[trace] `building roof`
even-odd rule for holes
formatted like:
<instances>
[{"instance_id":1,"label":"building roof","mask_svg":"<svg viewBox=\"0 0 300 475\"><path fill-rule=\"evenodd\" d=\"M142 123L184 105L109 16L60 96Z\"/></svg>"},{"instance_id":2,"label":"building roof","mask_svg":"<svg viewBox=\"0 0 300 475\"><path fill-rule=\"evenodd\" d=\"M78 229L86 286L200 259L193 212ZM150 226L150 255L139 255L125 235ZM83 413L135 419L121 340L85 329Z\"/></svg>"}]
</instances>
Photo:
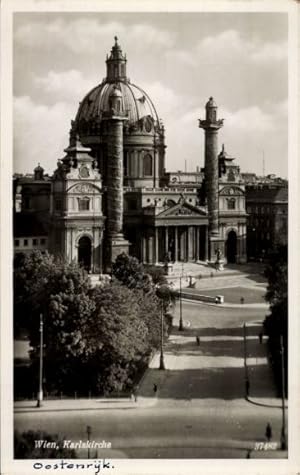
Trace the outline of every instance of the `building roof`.
<instances>
[{"instance_id":1,"label":"building roof","mask_svg":"<svg viewBox=\"0 0 300 475\"><path fill-rule=\"evenodd\" d=\"M247 188L246 193L246 198L247 202L252 201L264 203L288 203L288 187L277 187L266 186L262 187Z\"/></svg>"}]
</instances>

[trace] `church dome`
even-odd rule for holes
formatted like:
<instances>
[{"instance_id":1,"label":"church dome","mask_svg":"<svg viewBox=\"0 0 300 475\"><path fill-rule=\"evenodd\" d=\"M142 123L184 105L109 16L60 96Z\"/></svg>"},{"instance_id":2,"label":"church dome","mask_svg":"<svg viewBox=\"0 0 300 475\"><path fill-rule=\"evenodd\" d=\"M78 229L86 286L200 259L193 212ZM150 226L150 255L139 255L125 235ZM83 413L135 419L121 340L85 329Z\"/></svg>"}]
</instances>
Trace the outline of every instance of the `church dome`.
<instances>
[{"instance_id":1,"label":"church dome","mask_svg":"<svg viewBox=\"0 0 300 475\"><path fill-rule=\"evenodd\" d=\"M122 110L127 114L129 125L133 124L145 117L150 116L153 120L155 124L159 125L159 120L158 115L152 101L145 91L136 85L131 83L126 75L126 66L127 60L120 47L115 36L115 44L112 49L110 56L106 58L107 74L106 78L86 95L80 104L75 121L79 126L81 122L100 122L104 115L110 111L110 98L112 94L118 94L122 99Z\"/></svg>"},{"instance_id":2,"label":"church dome","mask_svg":"<svg viewBox=\"0 0 300 475\"><path fill-rule=\"evenodd\" d=\"M75 120L80 123L83 120L88 122L94 120L101 121L103 114L109 112L110 108L110 103L109 99L111 95L116 93L116 84L121 94L118 95L122 97L123 109L128 115L129 125L137 122L142 118L148 116L152 117L153 121L158 123L159 119L155 108L150 98L143 89L127 81L120 81L116 83L110 83L105 81L93 89L85 96L85 97L81 103Z\"/></svg>"}]
</instances>

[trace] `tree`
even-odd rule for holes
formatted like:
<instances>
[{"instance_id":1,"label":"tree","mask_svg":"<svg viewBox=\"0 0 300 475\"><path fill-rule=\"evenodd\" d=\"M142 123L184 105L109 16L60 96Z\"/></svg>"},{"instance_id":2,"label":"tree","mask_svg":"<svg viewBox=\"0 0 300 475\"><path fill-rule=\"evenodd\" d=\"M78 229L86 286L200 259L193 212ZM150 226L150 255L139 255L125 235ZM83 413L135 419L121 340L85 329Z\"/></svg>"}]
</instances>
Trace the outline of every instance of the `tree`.
<instances>
[{"instance_id":1,"label":"tree","mask_svg":"<svg viewBox=\"0 0 300 475\"><path fill-rule=\"evenodd\" d=\"M287 245L282 246L278 246L275 253L271 257L270 262L265 271L265 275L269 281L265 298L270 303L270 315L267 316L264 323L265 330L269 337L269 344L275 373L275 377L277 381L278 387L281 387L281 335L283 339L285 361L284 359L286 380L286 388L287 383L288 341L288 284Z\"/></svg>"},{"instance_id":2,"label":"tree","mask_svg":"<svg viewBox=\"0 0 300 475\"><path fill-rule=\"evenodd\" d=\"M112 272L113 276L126 286L131 289L141 289L145 292L151 291L152 285L150 275L146 273L144 266L139 262L137 258L129 256L125 253L121 253L116 259L112 266Z\"/></svg>"},{"instance_id":3,"label":"tree","mask_svg":"<svg viewBox=\"0 0 300 475\"><path fill-rule=\"evenodd\" d=\"M175 304L176 298L176 294L169 286L163 269L155 266L150 266L146 268L135 258L127 255L124 253L118 256L113 266L113 275L124 285L131 289L135 290L141 308L140 312L141 316L146 323L148 328L150 341L154 347L158 347L160 335L160 319L161 305L163 305L163 310L166 315L171 303ZM168 322L170 327L171 322Z\"/></svg>"},{"instance_id":4,"label":"tree","mask_svg":"<svg viewBox=\"0 0 300 475\"><path fill-rule=\"evenodd\" d=\"M37 379L39 359L39 315L43 313L44 331L44 389L48 392L81 393L87 395L89 391L100 394L115 390L129 389L140 365L145 362L155 342L155 338L158 303L141 289L130 289L117 281L92 288L87 275L78 265L67 263L48 254L34 253L19 260L15 273L15 298L18 305L19 317L25 319L32 348L31 357L32 391L36 390L38 383ZM26 315L22 314L22 303L30 313ZM146 298L142 303L141 294Z\"/></svg>"},{"instance_id":5,"label":"tree","mask_svg":"<svg viewBox=\"0 0 300 475\"><path fill-rule=\"evenodd\" d=\"M167 278L166 278L164 269L162 267L152 266L148 266L146 270L147 274L151 276L152 282L155 286L167 285L168 283Z\"/></svg>"},{"instance_id":6,"label":"tree","mask_svg":"<svg viewBox=\"0 0 300 475\"><path fill-rule=\"evenodd\" d=\"M60 304L61 313L63 313L63 295L70 295L87 294L91 287L88 275L82 268L75 264L68 264L61 259L55 257L47 252L43 254L39 251L33 251L33 252L16 258L14 268L14 320L15 328L25 328L31 330L33 325L38 331L38 324L40 312L46 318L51 310L55 310L51 302L57 296L61 295Z\"/></svg>"},{"instance_id":7,"label":"tree","mask_svg":"<svg viewBox=\"0 0 300 475\"><path fill-rule=\"evenodd\" d=\"M47 391L73 389L77 382L77 378L83 365L79 359L84 350L82 339L82 330L96 306L91 297L91 287L87 273L76 264L69 264L49 254L36 251L21 258L16 264L14 279L15 289L14 295L15 301L15 320L19 321L19 326L27 328L30 344L33 348L30 355L31 359L32 391L36 389L38 383L37 379L39 359L39 326L40 314L43 314L44 330L44 369Z\"/></svg>"},{"instance_id":8,"label":"tree","mask_svg":"<svg viewBox=\"0 0 300 475\"><path fill-rule=\"evenodd\" d=\"M93 386L99 391L108 392L114 390L121 390L130 388L137 368L143 359L150 353L151 346L148 336L148 329L140 314L139 302L134 292L119 283L115 282L101 287L96 287L93 292L93 297L95 304L95 309L83 331L83 338L86 350L85 357L89 366L94 368L93 379Z\"/></svg>"},{"instance_id":9,"label":"tree","mask_svg":"<svg viewBox=\"0 0 300 475\"><path fill-rule=\"evenodd\" d=\"M25 321L32 349L30 373L32 377L30 390L36 392L39 360L39 319L42 312L44 325L44 391L54 393L62 392L72 394L76 391L78 395L87 395L89 391L100 394L115 390L129 389L140 367L146 363L152 349L158 345L160 330L160 301L156 294L156 289L150 278L139 274L143 271L133 260L132 266L136 271L136 285L129 288L116 279L109 283L92 288L87 273L77 265L67 263L50 255L35 252L20 259L15 270L15 298L20 320ZM26 308L27 314L22 313L22 308ZM141 285L146 282L146 286Z\"/></svg>"}]
</instances>

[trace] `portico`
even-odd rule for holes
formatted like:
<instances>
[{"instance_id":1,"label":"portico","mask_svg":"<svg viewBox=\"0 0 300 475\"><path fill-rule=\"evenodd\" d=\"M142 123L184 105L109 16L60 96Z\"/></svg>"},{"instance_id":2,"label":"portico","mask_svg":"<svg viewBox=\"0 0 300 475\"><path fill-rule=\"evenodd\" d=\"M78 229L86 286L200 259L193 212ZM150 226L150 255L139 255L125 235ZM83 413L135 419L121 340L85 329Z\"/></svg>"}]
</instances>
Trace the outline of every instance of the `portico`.
<instances>
[{"instance_id":1,"label":"portico","mask_svg":"<svg viewBox=\"0 0 300 475\"><path fill-rule=\"evenodd\" d=\"M164 263L167 260L174 262L196 262L202 260L207 260L208 254L208 219L205 210L199 208L191 205L185 202L181 202L172 207L157 213L155 206L147 210L147 226L144 227L142 238L141 261L150 264Z\"/></svg>"}]
</instances>

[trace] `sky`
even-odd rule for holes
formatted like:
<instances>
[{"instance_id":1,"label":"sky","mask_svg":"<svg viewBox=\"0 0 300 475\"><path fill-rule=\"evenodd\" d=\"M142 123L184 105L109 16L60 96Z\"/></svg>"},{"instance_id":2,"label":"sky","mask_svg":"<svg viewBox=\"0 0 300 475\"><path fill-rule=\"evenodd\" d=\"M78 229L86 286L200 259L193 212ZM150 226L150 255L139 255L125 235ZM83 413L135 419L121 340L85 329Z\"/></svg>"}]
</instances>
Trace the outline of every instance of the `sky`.
<instances>
[{"instance_id":1,"label":"sky","mask_svg":"<svg viewBox=\"0 0 300 475\"><path fill-rule=\"evenodd\" d=\"M79 103L90 90L102 81L106 74L105 60L111 49L116 35L127 58L127 74L131 81L146 91L153 101L166 130L166 166L168 171L180 170L194 171L197 166L204 167L204 131L198 128L198 118L205 118L205 105L209 97L213 96L218 105L218 116L225 119L224 126L219 132L219 149L224 142L227 153L234 157L243 172L272 173L287 178L288 134L288 51L287 42L288 34L287 13L186 13L43 13L14 13L14 172L30 173L39 162L47 173L52 173L59 158L64 156L64 149L68 146L70 122L75 118Z\"/></svg>"}]
</instances>

